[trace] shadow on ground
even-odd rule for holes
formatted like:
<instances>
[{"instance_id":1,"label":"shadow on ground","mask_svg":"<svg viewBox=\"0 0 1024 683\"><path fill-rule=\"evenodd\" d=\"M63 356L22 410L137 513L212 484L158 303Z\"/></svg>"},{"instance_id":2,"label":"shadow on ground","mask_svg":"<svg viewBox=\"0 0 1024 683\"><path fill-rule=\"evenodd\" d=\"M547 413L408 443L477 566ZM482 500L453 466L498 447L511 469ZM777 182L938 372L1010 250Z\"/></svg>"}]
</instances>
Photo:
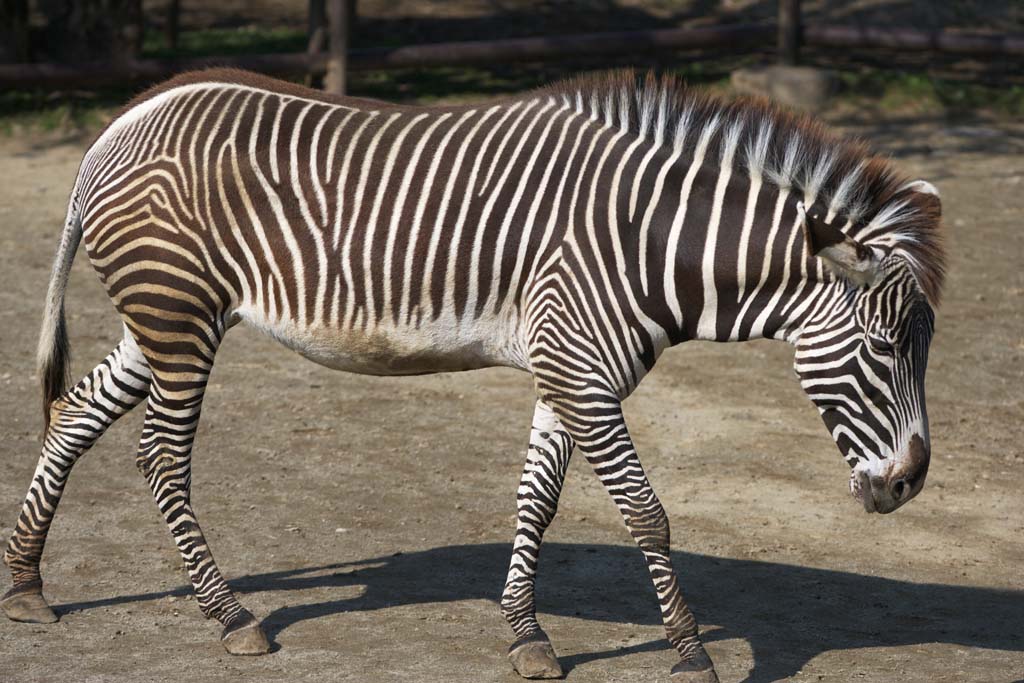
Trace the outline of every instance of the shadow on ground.
<instances>
[{"instance_id":1,"label":"shadow on ground","mask_svg":"<svg viewBox=\"0 0 1024 683\"><path fill-rule=\"evenodd\" d=\"M1024 652L1024 592L942 584L920 584L831 570L677 552L672 556L699 622L720 627L706 634L705 641L744 638L753 649L754 665L746 683L772 681L792 676L814 657L827 651L936 642L972 647ZM342 612L375 610L402 605L498 598L510 550L504 543L448 547L293 570L243 576L231 582L238 592L281 592L320 588L366 586L360 597L285 606L264 617L264 623L271 640L297 622ZM544 546L537 598L542 620L544 613L618 623L656 624L660 620L655 596L638 551L631 547L550 543ZM58 612L65 613L186 594L191 590L184 587L172 591L123 596L58 606ZM585 653L563 658L566 669L594 660L669 647L660 639L620 649Z\"/></svg>"}]
</instances>

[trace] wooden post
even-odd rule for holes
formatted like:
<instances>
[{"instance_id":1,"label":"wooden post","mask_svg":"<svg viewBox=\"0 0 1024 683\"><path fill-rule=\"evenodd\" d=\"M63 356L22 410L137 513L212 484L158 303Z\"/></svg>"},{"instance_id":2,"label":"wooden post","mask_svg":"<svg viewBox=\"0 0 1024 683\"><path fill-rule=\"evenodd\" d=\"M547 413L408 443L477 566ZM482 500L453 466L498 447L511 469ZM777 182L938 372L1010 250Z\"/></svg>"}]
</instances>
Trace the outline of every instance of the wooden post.
<instances>
[{"instance_id":1,"label":"wooden post","mask_svg":"<svg viewBox=\"0 0 1024 683\"><path fill-rule=\"evenodd\" d=\"M312 63L325 49L327 37L327 21L325 0L309 0L307 55ZM319 89L323 87L323 73L311 71L306 77L306 86Z\"/></svg>"},{"instance_id":2,"label":"wooden post","mask_svg":"<svg viewBox=\"0 0 1024 683\"><path fill-rule=\"evenodd\" d=\"M29 5L28 0L0 0L0 63L23 63L29 61Z\"/></svg>"},{"instance_id":3,"label":"wooden post","mask_svg":"<svg viewBox=\"0 0 1024 683\"><path fill-rule=\"evenodd\" d=\"M798 65L801 36L801 21L800 0L778 0L778 59L781 64L790 65Z\"/></svg>"},{"instance_id":4,"label":"wooden post","mask_svg":"<svg viewBox=\"0 0 1024 683\"><path fill-rule=\"evenodd\" d=\"M169 0L167 7L165 30L165 40L167 48L172 51L176 51L178 46L180 19L180 0Z\"/></svg>"},{"instance_id":5,"label":"wooden post","mask_svg":"<svg viewBox=\"0 0 1024 683\"><path fill-rule=\"evenodd\" d=\"M325 29L327 23L326 8L325 0L309 0L308 7L309 7L308 24L308 35L311 41L317 32Z\"/></svg>"},{"instance_id":6,"label":"wooden post","mask_svg":"<svg viewBox=\"0 0 1024 683\"><path fill-rule=\"evenodd\" d=\"M346 91L347 61L349 11L347 0L327 0L329 25L328 34L328 49L327 70L325 80L325 90L331 94L344 95Z\"/></svg>"}]
</instances>

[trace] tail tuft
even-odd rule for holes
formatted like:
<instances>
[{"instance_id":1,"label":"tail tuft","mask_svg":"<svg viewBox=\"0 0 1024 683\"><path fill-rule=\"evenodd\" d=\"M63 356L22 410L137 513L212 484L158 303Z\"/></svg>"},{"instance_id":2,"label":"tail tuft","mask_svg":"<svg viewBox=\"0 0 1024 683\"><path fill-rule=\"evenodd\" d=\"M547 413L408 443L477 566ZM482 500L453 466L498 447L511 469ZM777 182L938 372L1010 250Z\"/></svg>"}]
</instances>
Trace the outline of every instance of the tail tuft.
<instances>
[{"instance_id":1,"label":"tail tuft","mask_svg":"<svg viewBox=\"0 0 1024 683\"><path fill-rule=\"evenodd\" d=\"M37 351L37 366L42 388L44 423L44 435L49 426L51 405L62 396L70 382L70 343L68 338L64 308L65 293L72 263L82 235L82 226L78 214L74 193L55 259L48 288L45 308Z\"/></svg>"},{"instance_id":2,"label":"tail tuft","mask_svg":"<svg viewBox=\"0 0 1024 683\"><path fill-rule=\"evenodd\" d=\"M48 429L50 420L50 406L63 395L71 381L70 362L70 347L62 304L53 329L52 338L46 350L45 357L40 359L39 366L39 374L42 386L44 433Z\"/></svg>"}]
</instances>

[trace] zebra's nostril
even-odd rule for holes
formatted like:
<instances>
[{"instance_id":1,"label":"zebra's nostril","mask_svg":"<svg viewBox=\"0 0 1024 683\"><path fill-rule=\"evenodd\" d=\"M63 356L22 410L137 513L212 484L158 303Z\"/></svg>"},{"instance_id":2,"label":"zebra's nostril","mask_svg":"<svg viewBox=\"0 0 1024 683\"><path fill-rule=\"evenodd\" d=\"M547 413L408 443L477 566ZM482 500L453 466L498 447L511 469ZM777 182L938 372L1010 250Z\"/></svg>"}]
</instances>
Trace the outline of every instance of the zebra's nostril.
<instances>
[{"instance_id":1,"label":"zebra's nostril","mask_svg":"<svg viewBox=\"0 0 1024 683\"><path fill-rule=\"evenodd\" d=\"M893 495L896 500L900 500L909 488L909 487L904 479L899 479L894 483L892 487L892 491Z\"/></svg>"}]
</instances>

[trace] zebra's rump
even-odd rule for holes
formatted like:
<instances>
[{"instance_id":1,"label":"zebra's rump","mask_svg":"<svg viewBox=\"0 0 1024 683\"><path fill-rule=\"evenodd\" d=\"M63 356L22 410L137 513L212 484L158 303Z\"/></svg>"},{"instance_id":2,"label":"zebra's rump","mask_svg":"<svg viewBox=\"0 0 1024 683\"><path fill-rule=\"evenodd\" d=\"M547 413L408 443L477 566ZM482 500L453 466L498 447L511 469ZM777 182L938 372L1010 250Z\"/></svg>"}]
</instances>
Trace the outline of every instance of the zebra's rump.
<instances>
[{"instance_id":1,"label":"zebra's rump","mask_svg":"<svg viewBox=\"0 0 1024 683\"><path fill-rule=\"evenodd\" d=\"M80 172L84 237L89 256L123 316L137 297L153 297L154 284L164 289L161 308L204 320L202 327L214 329L237 314L312 359L332 367L378 374L405 374L477 368L495 364L523 366L519 353L487 346L497 325L505 338L519 336L507 323L518 316L525 284L561 240L565 211L541 204L542 193L527 193L530 182L563 178L561 154L541 155L556 138L547 128L571 123L565 112L550 121L538 113L554 104L515 103L506 108L366 109L364 100L338 103L223 82L199 82L167 89L134 106L102 134L87 155ZM539 134L541 120L547 127L535 150L511 132L525 126ZM521 234L527 216L538 226L531 234Z\"/></svg>"}]
</instances>

